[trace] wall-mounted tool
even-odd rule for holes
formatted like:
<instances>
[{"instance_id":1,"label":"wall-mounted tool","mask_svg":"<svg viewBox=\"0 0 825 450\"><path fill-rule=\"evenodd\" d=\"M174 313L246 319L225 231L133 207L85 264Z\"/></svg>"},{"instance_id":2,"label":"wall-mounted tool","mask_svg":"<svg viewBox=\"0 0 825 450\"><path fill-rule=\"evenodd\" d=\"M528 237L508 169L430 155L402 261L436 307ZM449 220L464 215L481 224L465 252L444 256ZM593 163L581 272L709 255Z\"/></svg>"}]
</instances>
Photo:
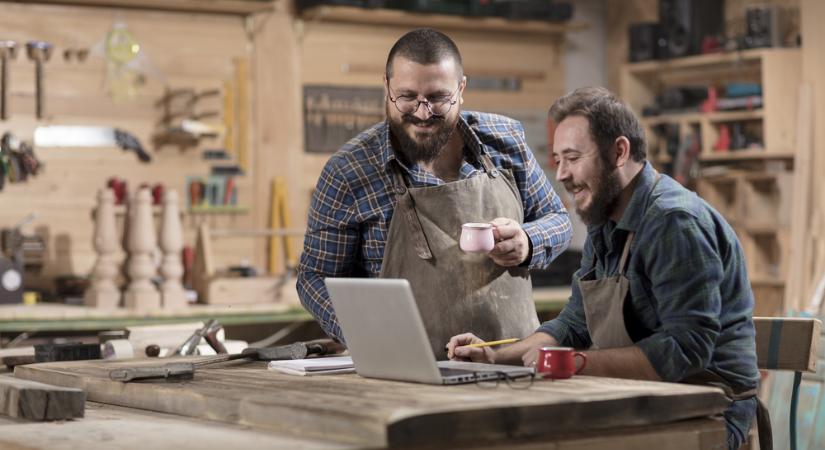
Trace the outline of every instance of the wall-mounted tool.
<instances>
[{"instance_id":1,"label":"wall-mounted tool","mask_svg":"<svg viewBox=\"0 0 825 450\"><path fill-rule=\"evenodd\" d=\"M35 61L36 117L41 120L44 116L44 106L43 65L50 58L53 46L49 43L44 41L31 41L26 43L28 59Z\"/></svg>"},{"instance_id":2,"label":"wall-mounted tool","mask_svg":"<svg viewBox=\"0 0 825 450\"><path fill-rule=\"evenodd\" d=\"M137 138L128 132L116 128L97 126L47 126L36 128L34 134L34 147L57 147L62 148L83 147L87 148L96 147L118 147L124 150L134 151L141 162L151 162L151 156L146 152Z\"/></svg>"},{"instance_id":3,"label":"wall-mounted tool","mask_svg":"<svg viewBox=\"0 0 825 450\"><path fill-rule=\"evenodd\" d=\"M32 214L25 218L13 227L0 229L0 304L22 303L23 299L24 279L26 271L36 272L42 269L44 263L46 251L45 242L39 235L24 235L20 229L34 219L36 215Z\"/></svg>"},{"instance_id":4,"label":"wall-mounted tool","mask_svg":"<svg viewBox=\"0 0 825 450\"><path fill-rule=\"evenodd\" d=\"M15 41L7 40L0 40L0 120L8 120L8 114L7 98L8 94L8 75L7 62L16 57L17 44Z\"/></svg>"}]
</instances>

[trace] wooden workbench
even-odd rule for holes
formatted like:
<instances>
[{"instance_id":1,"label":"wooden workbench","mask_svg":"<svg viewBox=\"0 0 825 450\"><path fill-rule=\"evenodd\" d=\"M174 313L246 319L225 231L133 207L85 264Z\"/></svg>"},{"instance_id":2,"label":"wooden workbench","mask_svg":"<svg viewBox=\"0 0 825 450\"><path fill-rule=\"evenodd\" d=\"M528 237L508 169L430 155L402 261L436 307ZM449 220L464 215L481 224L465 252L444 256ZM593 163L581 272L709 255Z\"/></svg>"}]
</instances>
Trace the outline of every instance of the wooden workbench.
<instances>
[{"instance_id":1,"label":"wooden workbench","mask_svg":"<svg viewBox=\"0 0 825 450\"><path fill-rule=\"evenodd\" d=\"M153 363L88 361L84 362L38 364L18 367L15 373L18 377L86 390L90 401L175 415L161 415L159 428L183 420L191 428L206 420L222 422L217 428L236 432L239 427L252 427L255 433L269 433L286 443L269 448L442 448L446 447L551 448L638 448L642 444L649 448L694 449L724 447L724 422L714 419L728 404L720 390L706 387L579 376L563 381L537 381L529 390L515 390L503 385L491 390L472 385L454 386L434 386L362 378L354 374L307 377L284 375L266 370L263 362L200 370L191 381L165 382L161 381L122 383L108 380L108 373L112 368ZM83 419L63 424L63 431L86 429L85 421L97 421L94 413ZM199 448L197 432L191 434L191 447ZM10 435L0 428L0 443ZM46 430L51 424L40 424Z\"/></svg>"}]
</instances>

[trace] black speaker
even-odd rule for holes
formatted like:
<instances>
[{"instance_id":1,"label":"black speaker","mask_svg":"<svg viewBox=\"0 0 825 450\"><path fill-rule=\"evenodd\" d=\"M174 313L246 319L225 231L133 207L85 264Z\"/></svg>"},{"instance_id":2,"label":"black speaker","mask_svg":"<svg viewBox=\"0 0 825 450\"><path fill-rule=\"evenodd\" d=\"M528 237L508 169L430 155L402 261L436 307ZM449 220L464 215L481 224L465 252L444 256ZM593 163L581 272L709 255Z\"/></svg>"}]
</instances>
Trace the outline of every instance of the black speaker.
<instances>
[{"instance_id":1,"label":"black speaker","mask_svg":"<svg viewBox=\"0 0 825 450\"><path fill-rule=\"evenodd\" d=\"M703 39L724 34L724 0L660 0L659 6L660 22L667 51L664 57L681 57L700 53Z\"/></svg>"},{"instance_id":2,"label":"black speaker","mask_svg":"<svg viewBox=\"0 0 825 450\"><path fill-rule=\"evenodd\" d=\"M651 22L631 24L628 30L629 36L629 61L633 62L637 62L656 59L660 58L662 51L661 47L666 43L661 37L661 28L659 23Z\"/></svg>"},{"instance_id":3,"label":"black speaker","mask_svg":"<svg viewBox=\"0 0 825 450\"><path fill-rule=\"evenodd\" d=\"M746 8L746 32L745 43L747 48L774 47L778 47L782 45L783 10L778 5L759 5Z\"/></svg>"}]
</instances>

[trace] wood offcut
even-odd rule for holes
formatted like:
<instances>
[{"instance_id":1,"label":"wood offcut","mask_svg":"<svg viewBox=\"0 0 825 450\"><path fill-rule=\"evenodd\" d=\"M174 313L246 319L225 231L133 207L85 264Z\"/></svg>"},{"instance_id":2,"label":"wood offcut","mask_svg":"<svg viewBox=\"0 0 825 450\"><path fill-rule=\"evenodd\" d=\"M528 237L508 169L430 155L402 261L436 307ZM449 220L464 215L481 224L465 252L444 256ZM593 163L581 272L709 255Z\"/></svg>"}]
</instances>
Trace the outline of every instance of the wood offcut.
<instances>
[{"instance_id":1,"label":"wood offcut","mask_svg":"<svg viewBox=\"0 0 825 450\"><path fill-rule=\"evenodd\" d=\"M0 376L0 413L11 417L39 421L62 420L80 418L84 416L86 396L85 392L79 389L62 387L26 380L14 378L10 376Z\"/></svg>"}]
</instances>

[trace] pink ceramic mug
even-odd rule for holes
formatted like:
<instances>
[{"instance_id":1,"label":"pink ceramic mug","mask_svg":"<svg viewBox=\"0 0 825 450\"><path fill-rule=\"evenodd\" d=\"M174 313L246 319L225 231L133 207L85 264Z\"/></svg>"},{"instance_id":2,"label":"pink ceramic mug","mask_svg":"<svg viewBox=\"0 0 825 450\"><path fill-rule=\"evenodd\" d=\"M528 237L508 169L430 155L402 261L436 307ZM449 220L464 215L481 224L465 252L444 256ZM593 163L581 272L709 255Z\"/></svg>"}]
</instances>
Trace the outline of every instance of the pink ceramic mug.
<instances>
[{"instance_id":1,"label":"pink ceramic mug","mask_svg":"<svg viewBox=\"0 0 825 450\"><path fill-rule=\"evenodd\" d=\"M490 251L494 248L495 244L493 232L493 225L489 223L466 223L462 225L462 230L459 243L462 250L466 252L475 253L486 253Z\"/></svg>"}]
</instances>

